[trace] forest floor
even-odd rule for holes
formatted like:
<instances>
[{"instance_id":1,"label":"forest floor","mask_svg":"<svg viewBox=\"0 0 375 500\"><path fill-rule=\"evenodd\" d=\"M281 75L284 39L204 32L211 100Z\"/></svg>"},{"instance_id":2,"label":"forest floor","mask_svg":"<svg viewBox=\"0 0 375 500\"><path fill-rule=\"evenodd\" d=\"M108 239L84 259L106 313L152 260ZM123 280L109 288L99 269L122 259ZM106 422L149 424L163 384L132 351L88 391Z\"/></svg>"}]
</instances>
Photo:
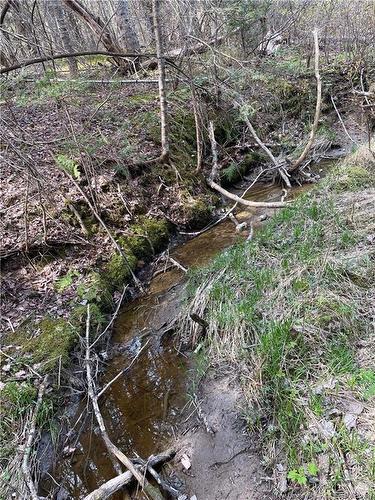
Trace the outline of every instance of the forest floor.
<instances>
[{"instance_id":1,"label":"forest floor","mask_svg":"<svg viewBox=\"0 0 375 500\"><path fill-rule=\"evenodd\" d=\"M138 292L131 282L131 273L144 274L146 280L158 268L145 266L164 250L179 231L200 229L212 220L220 203L219 198L207 188L203 172L196 172L196 142L194 121L189 88L181 86L169 93L172 144L170 164L145 167L138 162L160 155L158 104L157 92L145 87L129 88L116 83L106 87L85 82L55 82L47 76L32 84L22 79L6 81L1 105L3 166L1 170L2 257L2 326L5 333L1 359L2 424L0 430L3 443L0 459L6 464L1 479L2 485L15 489L22 483L19 468L25 425L29 423L37 396L38 380L48 373L52 378L51 386L43 402L37 427L53 432L53 419L56 411L82 392L82 383L72 376L72 367L78 366L79 338L85 319L87 304L91 304L93 326L100 332L127 285L127 298ZM252 73L250 83L247 71L240 75L240 84L248 87L248 99L257 103L256 126L262 126L262 135L275 145L275 151L292 151L304 141L315 103L313 71L295 73L294 67L275 66L268 75L261 69ZM264 159L252 145L231 105L225 104L214 112L221 162L221 181L227 185L242 180L248 172L254 173ZM324 98L322 122L318 142L324 145L343 144L343 136L336 137L337 121L327 93ZM121 247L125 257L118 256L107 229ZM345 100L350 87L346 81L340 88ZM207 92L207 109L213 105ZM209 148L205 146L205 155L209 156ZM280 110L280 100L286 106Z\"/></svg>"}]
</instances>

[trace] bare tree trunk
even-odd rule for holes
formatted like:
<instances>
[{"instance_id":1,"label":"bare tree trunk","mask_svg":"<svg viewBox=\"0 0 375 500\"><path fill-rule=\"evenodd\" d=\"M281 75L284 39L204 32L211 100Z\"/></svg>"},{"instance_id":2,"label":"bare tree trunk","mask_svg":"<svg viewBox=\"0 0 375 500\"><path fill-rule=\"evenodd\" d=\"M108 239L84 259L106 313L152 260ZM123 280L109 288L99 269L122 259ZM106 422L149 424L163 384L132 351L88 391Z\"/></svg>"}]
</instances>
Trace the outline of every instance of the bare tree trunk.
<instances>
[{"instance_id":1,"label":"bare tree trunk","mask_svg":"<svg viewBox=\"0 0 375 500\"><path fill-rule=\"evenodd\" d=\"M300 167L303 162L306 158L313 144L316 134L318 127L321 109L322 95L322 86L320 74L319 69L319 48L318 31L316 27L313 32L315 49L315 75L317 82L317 97L315 115L314 120L309 139L303 151L300 156L293 164L288 170L293 171Z\"/></svg>"},{"instance_id":2,"label":"bare tree trunk","mask_svg":"<svg viewBox=\"0 0 375 500\"><path fill-rule=\"evenodd\" d=\"M137 34L133 26L132 20L130 19L129 0L118 0L117 13L118 23L120 30L120 43L122 47L131 52L140 52L140 45Z\"/></svg>"},{"instance_id":3,"label":"bare tree trunk","mask_svg":"<svg viewBox=\"0 0 375 500\"><path fill-rule=\"evenodd\" d=\"M73 52L73 49L64 11L63 7L59 0L52 2L52 8L54 12L57 28L60 35L63 48L66 52ZM70 73L73 77L77 75L78 69L77 62L75 58L68 58L68 62L69 68Z\"/></svg>"},{"instance_id":4,"label":"bare tree trunk","mask_svg":"<svg viewBox=\"0 0 375 500\"><path fill-rule=\"evenodd\" d=\"M160 107L161 129L161 144L162 146L161 159L167 161L169 157L169 136L168 132L167 109L166 88L165 65L165 61L163 53L163 49L160 25L160 0L152 0L154 28L156 46L157 60L159 75L159 93Z\"/></svg>"},{"instance_id":5,"label":"bare tree trunk","mask_svg":"<svg viewBox=\"0 0 375 500\"><path fill-rule=\"evenodd\" d=\"M98 37L102 43L109 52L113 52L120 53L122 52L121 48L112 37L112 36L107 27L107 24L103 22L100 18L95 16L88 10L86 8L79 0L63 0L64 4L71 9L85 21L90 28ZM114 57L114 59L120 67L123 65L123 59Z\"/></svg>"}]
</instances>

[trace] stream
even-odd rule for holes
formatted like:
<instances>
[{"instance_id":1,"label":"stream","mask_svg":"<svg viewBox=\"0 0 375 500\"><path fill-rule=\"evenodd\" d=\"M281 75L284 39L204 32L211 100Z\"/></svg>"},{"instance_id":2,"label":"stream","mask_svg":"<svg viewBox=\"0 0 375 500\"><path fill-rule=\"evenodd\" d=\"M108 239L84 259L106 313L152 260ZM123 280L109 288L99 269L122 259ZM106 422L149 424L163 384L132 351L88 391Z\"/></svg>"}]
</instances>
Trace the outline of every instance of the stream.
<instances>
[{"instance_id":1,"label":"stream","mask_svg":"<svg viewBox=\"0 0 375 500\"><path fill-rule=\"evenodd\" d=\"M108 388L100 399L101 409L110 438L123 452L131 457L137 454L144 458L166 449L174 439L181 421L191 377L192 362L188 353L178 353L167 327L179 313L182 306L185 273L174 266L159 274L152 279L146 295L140 297L123 307L115 323L110 349L114 354L105 363L105 370L99 384L103 387L138 356L128 371L122 375ZM59 463L52 474L62 486L57 498L67 498L80 499L103 483L116 475L94 418L91 414L86 419L73 453ZM227 219L174 249L169 255L187 268L206 265L216 254L248 235L248 231L237 232L232 221ZM249 191L246 198L256 201L280 201L281 187L258 184ZM254 228L275 211L271 209L254 209L240 207L235 216L239 222L247 221L251 218ZM312 186L311 185L293 188L288 196L289 200ZM82 401L73 423L85 413L87 402ZM116 498L124 498L120 493ZM105 361L105 353L101 354Z\"/></svg>"}]
</instances>

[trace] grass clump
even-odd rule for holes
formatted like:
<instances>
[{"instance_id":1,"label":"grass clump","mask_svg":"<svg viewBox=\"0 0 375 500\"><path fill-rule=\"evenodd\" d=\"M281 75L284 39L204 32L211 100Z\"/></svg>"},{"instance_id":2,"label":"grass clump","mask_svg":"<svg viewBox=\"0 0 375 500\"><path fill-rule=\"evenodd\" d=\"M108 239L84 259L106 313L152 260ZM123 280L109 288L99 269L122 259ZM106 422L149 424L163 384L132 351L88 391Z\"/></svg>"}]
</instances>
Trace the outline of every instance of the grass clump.
<instances>
[{"instance_id":1,"label":"grass clump","mask_svg":"<svg viewBox=\"0 0 375 500\"><path fill-rule=\"evenodd\" d=\"M189 319L190 312L197 314L208 322L207 337L209 357L213 363L229 362L240 372L248 408L246 418L250 425L259 431L263 439L264 463L271 468L283 458L291 488L315 488L317 496L338 493L347 499L345 476L340 456L356 454L359 465L367 470L362 449L369 453L373 444L355 429L346 427L344 416L348 411L347 400L366 401L374 397L374 374L371 367L364 366L358 353L361 342L373 347L371 316L372 302L375 296L374 281L365 278L374 275L375 262L366 239L374 221L367 214L369 192L357 192L357 186L351 183L352 193L324 192L317 190L301 197L277 213L255 236L251 242L239 244L220 255L206 268L191 272L188 289L188 314L181 319L181 335L193 339L199 337L199 326ZM351 471L355 481L364 483L370 492L370 475L358 466ZM333 465L332 474L316 468L324 454ZM343 427L356 444L353 451L341 437ZM321 432L324 425L333 431L328 435ZM335 408L340 408L339 416L333 417ZM324 385L327 380L335 381L333 385Z\"/></svg>"},{"instance_id":2,"label":"grass clump","mask_svg":"<svg viewBox=\"0 0 375 500\"><path fill-rule=\"evenodd\" d=\"M333 169L331 171L327 177L325 184L328 188L339 192L350 191L359 191L363 189L375 187L375 160L373 155L367 146L360 146L355 152L341 162ZM375 146L372 143L372 148Z\"/></svg>"}]
</instances>

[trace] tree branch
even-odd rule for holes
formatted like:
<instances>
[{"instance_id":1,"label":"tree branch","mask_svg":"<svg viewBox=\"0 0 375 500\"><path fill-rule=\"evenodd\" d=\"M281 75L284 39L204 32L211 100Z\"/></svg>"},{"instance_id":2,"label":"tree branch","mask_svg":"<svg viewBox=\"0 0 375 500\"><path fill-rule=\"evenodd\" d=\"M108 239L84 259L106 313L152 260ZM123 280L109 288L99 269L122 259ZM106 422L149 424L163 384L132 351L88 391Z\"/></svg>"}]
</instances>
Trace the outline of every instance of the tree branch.
<instances>
[{"instance_id":1,"label":"tree branch","mask_svg":"<svg viewBox=\"0 0 375 500\"><path fill-rule=\"evenodd\" d=\"M154 57L157 55L152 53L142 54L125 53L119 52L114 52L99 50L94 51L84 51L72 53L66 53L51 55L47 55L42 57L25 60L11 66L2 68L0 70L0 74L4 74L25 67L43 62L67 58L86 56L95 55L102 55L110 57L130 58L149 57Z\"/></svg>"},{"instance_id":2,"label":"tree branch","mask_svg":"<svg viewBox=\"0 0 375 500\"><path fill-rule=\"evenodd\" d=\"M321 109L322 93L322 86L320 74L319 69L319 48L318 31L316 27L313 32L315 49L315 75L317 83L317 99L316 104L315 115L313 125L311 130L310 137L303 151L300 156L292 165L288 170L291 172L295 170L300 167L303 162L306 158L312 146L317 132Z\"/></svg>"},{"instance_id":3,"label":"tree branch","mask_svg":"<svg viewBox=\"0 0 375 500\"><path fill-rule=\"evenodd\" d=\"M252 207L275 208L279 208L287 206L285 202L257 202L244 199L226 190L215 181L218 176L218 165L217 146L214 134L214 127L212 121L209 124L209 132L213 159L213 163L211 173L209 177L206 181L211 188L219 192L226 197L246 206Z\"/></svg>"}]
</instances>

